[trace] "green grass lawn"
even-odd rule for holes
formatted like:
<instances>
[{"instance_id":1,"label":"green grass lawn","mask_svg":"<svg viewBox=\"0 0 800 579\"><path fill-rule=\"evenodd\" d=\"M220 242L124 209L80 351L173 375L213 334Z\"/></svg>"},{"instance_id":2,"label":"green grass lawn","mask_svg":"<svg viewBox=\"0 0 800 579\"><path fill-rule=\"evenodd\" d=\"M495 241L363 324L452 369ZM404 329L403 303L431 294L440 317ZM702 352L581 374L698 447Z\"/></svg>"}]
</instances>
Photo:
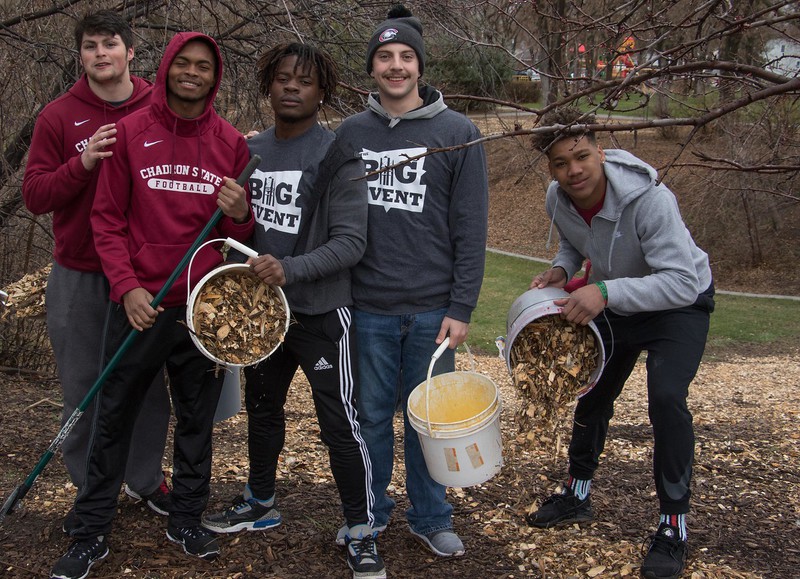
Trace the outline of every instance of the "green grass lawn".
<instances>
[{"instance_id":1,"label":"green grass lawn","mask_svg":"<svg viewBox=\"0 0 800 579\"><path fill-rule=\"evenodd\" d=\"M709 345L718 348L749 343L766 345L800 337L800 304L796 301L768 298L757 298L716 294L716 309L711 318ZM468 344L473 351L488 354L496 353L495 339L499 336L505 336L508 311L514 300L526 291L533 276L547 268L548 264L487 251L486 269L478 306L472 316Z\"/></svg>"}]
</instances>

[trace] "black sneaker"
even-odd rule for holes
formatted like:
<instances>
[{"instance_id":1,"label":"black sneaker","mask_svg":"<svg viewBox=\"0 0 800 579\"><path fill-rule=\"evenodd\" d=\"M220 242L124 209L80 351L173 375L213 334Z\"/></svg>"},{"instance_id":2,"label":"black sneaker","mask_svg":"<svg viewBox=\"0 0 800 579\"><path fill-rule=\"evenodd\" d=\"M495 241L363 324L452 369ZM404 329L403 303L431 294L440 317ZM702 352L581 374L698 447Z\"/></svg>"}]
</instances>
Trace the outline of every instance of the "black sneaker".
<instances>
[{"instance_id":1,"label":"black sneaker","mask_svg":"<svg viewBox=\"0 0 800 579\"><path fill-rule=\"evenodd\" d=\"M166 535L169 540L182 545L185 553L194 556L204 559L214 559L219 553L219 547L215 537L207 530L199 525L187 527L175 527L169 525Z\"/></svg>"},{"instance_id":2,"label":"black sneaker","mask_svg":"<svg viewBox=\"0 0 800 579\"><path fill-rule=\"evenodd\" d=\"M348 566L352 569L354 579L362 578L377 579L386 579L386 574L385 565L377 550L375 539L376 532L365 537L357 538L346 537L347 557Z\"/></svg>"},{"instance_id":3,"label":"black sneaker","mask_svg":"<svg viewBox=\"0 0 800 579\"><path fill-rule=\"evenodd\" d=\"M165 516L169 515L172 509L172 503L171 490L166 482L166 474L158 488L152 493L148 495L142 495L134 491L126 483L124 487L125 493L132 498L138 500L145 501L148 506L155 512Z\"/></svg>"},{"instance_id":4,"label":"black sneaker","mask_svg":"<svg viewBox=\"0 0 800 579\"><path fill-rule=\"evenodd\" d=\"M243 530L255 531L264 530L281 525L282 517L275 504L271 506L264 506L254 499L245 499L243 495L239 495L228 508L221 512L203 515L202 524L205 528L218 533L231 533Z\"/></svg>"},{"instance_id":5,"label":"black sneaker","mask_svg":"<svg viewBox=\"0 0 800 579\"><path fill-rule=\"evenodd\" d=\"M73 541L67 551L55 564L50 574L50 579L83 579L88 576L91 568L94 563L103 559L110 553L104 535L89 539L79 539Z\"/></svg>"},{"instance_id":6,"label":"black sneaker","mask_svg":"<svg viewBox=\"0 0 800 579\"><path fill-rule=\"evenodd\" d=\"M535 513L526 515L526 521L531 526L542 528L565 525L592 520L593 516L591 505L591 497L587 496L584 500L579 500L569 488L563 493L550 496Z\"/></svg>"},{"instance_id":7,"label":"black sneaker","mask_svg":"<svg viewBox=\"0 0 800 579\"><path fill-rule=\"evenodd\" d=\"M676 579L681 575L685 567L688 553L687 543L679 538L679 532L677 528L665 523L661 523L655 534L646 539L647 552L640 570L642 576L648 579Z\"/></svg>"},{"instance_id":8,"label":"black sneaker","mask_svg":"<svg viewBox=\"0 0 800 579\"><path fill-rule=\"evenodd\" d=\"M74 508L73 506L68 512L65 517L62 524L62 529L64 533L71 536L76 529L78 525Z\"/></svg>"}]
</instances>

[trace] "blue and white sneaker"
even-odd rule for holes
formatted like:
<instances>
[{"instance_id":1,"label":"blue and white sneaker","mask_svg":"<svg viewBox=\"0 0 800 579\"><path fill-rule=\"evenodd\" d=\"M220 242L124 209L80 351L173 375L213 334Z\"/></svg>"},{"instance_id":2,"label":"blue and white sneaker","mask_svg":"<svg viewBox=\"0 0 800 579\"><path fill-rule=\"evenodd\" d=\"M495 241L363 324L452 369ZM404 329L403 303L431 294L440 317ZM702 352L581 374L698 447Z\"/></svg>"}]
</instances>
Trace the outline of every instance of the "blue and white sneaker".
<instances>
[{"instance_id":1,"label":"blue and white sneaker","mask_svg":"<svg viewBox=\"0 0 800 579\"><path fill-rule=\"evenodd\" d=\"M231 533L243 530L254 531L264 530L276 527L281 524L282 518L274 503L269 506L265 506L255 499L240 495L233 501L231 506L221 512L210 514L203 514L201 523L204 527L216 533Z\"/></svg>"}]
</instances>

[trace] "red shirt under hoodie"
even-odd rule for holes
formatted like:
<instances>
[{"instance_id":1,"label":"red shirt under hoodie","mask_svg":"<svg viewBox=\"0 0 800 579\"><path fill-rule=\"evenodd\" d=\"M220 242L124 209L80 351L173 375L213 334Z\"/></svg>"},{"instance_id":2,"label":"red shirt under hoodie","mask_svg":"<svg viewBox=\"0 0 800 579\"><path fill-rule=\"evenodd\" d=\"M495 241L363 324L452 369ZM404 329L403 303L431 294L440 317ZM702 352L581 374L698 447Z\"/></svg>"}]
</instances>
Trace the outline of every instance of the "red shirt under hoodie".
<instances>
[{"instance_id":1,"label":"red shirt under hoodie","mask_svg":"<svg viewBox=\"0 0 800 579\"><path fill-rule=\"evenodd\" d=\"M151 85L147 80L132 76L133 90L131 97L121 105L113 107L93 93L84 74L67 92L44 107L36 122L22 185L22 193L27 208L36 215L52 212L52 228L55 239L54 260L62 266L78 271L91 272L102 272L100 259L95 249L90 226L90 215L98 177L100 164L91 173L83 167L80 157L90 138L102 125L117 122L130 113L148 105Z\"/></svg>"},{"instance_id":2,"label":"red shirt under hoodie","mask_svg":"<svg viewBox=\"0 0 800 579\"><path fill-rule=\"evenodd\" d=\"M250 159L244 137L212 108L222 74L222 59L216 43L208 36L194 32L177 33L168 45L158 69L150 106L128 116L119 123L115 155L103 162L91 217L95 244L111 287L111 300L121 303L123 294L142 286L155 297L217 209L217 194L224 176L237 177ZM217 60L217 82L207 97L205 111L197 118L185 119L176 115L167 105L167 76L170 64L188 41L200 39L212 46ZM251 236L254 224L252 214L245 224L237 224L225 215L210 234L210 238L231 237L242 242ZM222 262L222 255L209 244L199 252L191 266L192 287L211 269ZM161 303L165 307L183 306L187 300L187 270L184 270Z\"/></svg>"}]
</instances>

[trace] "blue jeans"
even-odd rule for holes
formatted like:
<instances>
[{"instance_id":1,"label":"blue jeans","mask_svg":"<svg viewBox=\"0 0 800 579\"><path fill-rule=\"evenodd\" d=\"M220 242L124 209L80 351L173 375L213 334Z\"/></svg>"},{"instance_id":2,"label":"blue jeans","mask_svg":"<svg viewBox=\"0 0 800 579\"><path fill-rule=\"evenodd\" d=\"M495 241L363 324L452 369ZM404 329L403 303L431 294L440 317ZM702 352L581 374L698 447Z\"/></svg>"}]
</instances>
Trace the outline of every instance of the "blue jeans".
<instances>
[{"instance_id":1,"label":"blue jeans","mask_svg":"<svg viewBox=\"0 0 800 579\"><path fill-rule=\"evenodd\" d=\"M417 434L408 421L407 404L409 396L415 387L426 380L431 357L437 348L435 340L447 309L442 309L416 314L392 315L378 315L354 309L359 355L360 390L356 398L363 437L366 441L373 469L372 484L375 526L382 526L387 524L396 503L385 494L392 477L394 450L393 416L400 401L404 417L404 449L406 472L406 488L411 505L406 514L410 526L417 533L425 534L438 530L452 528L451 516L453 508L445 499L446 487L434 481L429 475ZM434 375L453 371L455 366L454 350L447 349L437 361L433 371Z\"/></svg>"}]
</instances>

